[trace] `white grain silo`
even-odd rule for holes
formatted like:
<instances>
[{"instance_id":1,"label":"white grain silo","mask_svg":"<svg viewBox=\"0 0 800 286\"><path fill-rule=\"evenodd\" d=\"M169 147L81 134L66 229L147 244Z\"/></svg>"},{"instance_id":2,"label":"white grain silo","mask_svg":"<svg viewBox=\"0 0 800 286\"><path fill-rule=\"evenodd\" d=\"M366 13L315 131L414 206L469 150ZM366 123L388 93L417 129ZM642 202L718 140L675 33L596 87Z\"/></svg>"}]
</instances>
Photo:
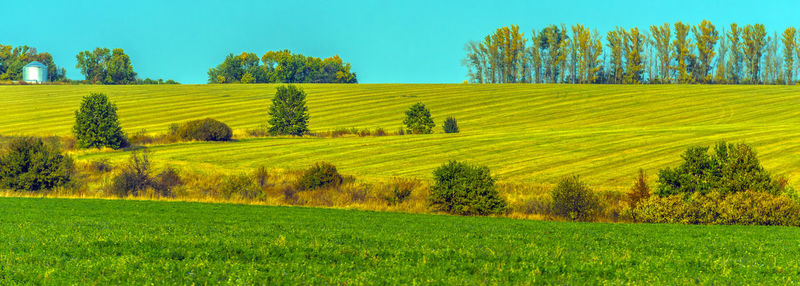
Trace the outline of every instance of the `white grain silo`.
<instances>
[{"instance_id":1,"label":"white grain silo","mask_svg":"<svg viewBox=\"0 0 800 286\"><path fill-rule=\"evenodd\" d=\"M23 81L30 83L42 83L47 81L48 76L47 71L47 67L41 63L37 61L33 61L23 67Z\"/></svg>"}]
</instances>

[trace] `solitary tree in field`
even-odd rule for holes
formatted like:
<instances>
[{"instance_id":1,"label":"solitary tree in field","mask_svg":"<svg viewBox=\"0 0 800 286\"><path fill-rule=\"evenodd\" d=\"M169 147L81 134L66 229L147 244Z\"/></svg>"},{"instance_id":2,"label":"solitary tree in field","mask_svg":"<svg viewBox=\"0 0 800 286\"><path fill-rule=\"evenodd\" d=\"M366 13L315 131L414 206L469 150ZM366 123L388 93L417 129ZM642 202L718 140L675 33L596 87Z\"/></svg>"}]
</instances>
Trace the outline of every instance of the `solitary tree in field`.
<instances>
[{"instance_id":1,"label":"solitary tree in field","mask_svg":"<svg viewBox=\"0 0 800 286\"><path fill-rule=\"evenodd\" d=\"M413 105L406 113L406 117L403 122L407 128L407 133L418 134L430 134L432 130L435 125L431 117L430 111L427 109L423 103L420 102Z\"/></svg>"},{"instance_id":2,"label":"solitary tree in field","mask_svg":"<svg viewBox=\"0 0 800 286\"><path fill-rule=\"evenodd\" d=\"M301 136L308 131L307 122L309 118L305 102L306 94L302 89L292 85L278 87L275 95L272 101L272 105L269 110L270 119L268 121L270 125L269 132L273 135L288 135Z\"/></svg>"},{"instance_id":3,"label":"solitary tree in field","mask_svg":"<svg viewBox=\"0 0 800 286\"><path fill-rule=\"evenodd\" d=\"M100 93L94 93L84 97L79 110L75 112L76 122L72 131L76 137L78 146L82 148L94 148L109 147L115 149L123 147L127 144L126 139L121 129L116 112L117 109L115 104L109 101L107 95Z\"/></svg>"}]
</instances>

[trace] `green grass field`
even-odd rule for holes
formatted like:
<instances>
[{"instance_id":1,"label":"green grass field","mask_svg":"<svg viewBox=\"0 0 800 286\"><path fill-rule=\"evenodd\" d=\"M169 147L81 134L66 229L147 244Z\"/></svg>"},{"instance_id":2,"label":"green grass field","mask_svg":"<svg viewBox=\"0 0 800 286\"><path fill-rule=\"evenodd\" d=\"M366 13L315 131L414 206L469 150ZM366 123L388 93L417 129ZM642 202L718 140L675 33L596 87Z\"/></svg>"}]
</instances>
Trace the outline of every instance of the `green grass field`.
<instances>
[{"instance_id":1,"label":"green grass field","mask_svg":"<svg viewBox=\"0 0 800 286\"><path fill-rule=\"evenodd\" d=\"M561 223L498 218L421 215L307 208L143 201L0 198L0 284L197 284L466 284L697 284L789 284L799 282L800 270L797 228L781 227Z\"/></svg>"},{"instance_id":2,"label":"green grass field","mask_svg":"<svg viewBox=\"0 0 800 286\"><path fill-rule=\"evenodd\" d=\"M381 127L392 133L399 128L406 109L415 102L422 101L431 109L438 134L407 136L326 138L259 138L230 143L183 143L153 147L155 161L201 170L239 171L262 165L275 168L299 169L321 160L332 162L344 173L367 179L381 179L393 176L411 176L429 180L433 169L450 159L464 160L489 166L501 181L551 184L566 175L579 174L594 187L608 189L628 189L638 168L644 168L653 180L659 169L677 164L683 151L690 145L711 145L722 139L754 145L765 168L786 177L796 186L800 181L800 109L800 87L789 86L571 85L491 85L362 84L358 85L303 85L308 94L311 131L325 131L346 127L371 128ZM266 124L268 105L276 85L182 85L178 86L0 86L0 98L5 112L0 119L0 135L69 135L81 97L91 92L105 92L117 103L123 128L130 133L144 129L152 133L164 132L170 123L213 116L240 132ZM125 152L82 152L76 155L80 160L94 160L103 157L118 161L128 158ZM446 116L456 116L462 134L442 134L441 125Z\"/></svg>"}]
</instances>

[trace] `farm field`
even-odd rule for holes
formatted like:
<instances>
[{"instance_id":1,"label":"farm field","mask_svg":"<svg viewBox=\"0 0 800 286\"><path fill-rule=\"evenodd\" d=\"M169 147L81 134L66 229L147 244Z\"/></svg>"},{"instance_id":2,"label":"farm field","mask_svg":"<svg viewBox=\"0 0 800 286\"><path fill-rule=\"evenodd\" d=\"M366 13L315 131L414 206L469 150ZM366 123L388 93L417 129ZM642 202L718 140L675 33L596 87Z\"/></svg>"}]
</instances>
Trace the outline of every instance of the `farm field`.
<instances>
[{"instance_id":1,"label":"farm field","mask_svg":"<svg viewBox=\"0 0 800 286\"><path fill-rule=\"evenodd\" d=\"M301 169L317 161L330 161L343 172L364 179L383 179L394 176L408 176L429 179L434 168L451 159L464 160L489 166L500 181L552 184L565 175L578 174L592 186L609 189L628 189L638 168L644 168L653 180L660 168L677 165L683 152L689 145L712 145L721 140L747 143L755 147L764 166L777 174L788 176L792 185L800 182L800 89L793 86L603 85L539 85L379 84L340 85L310 84L301 86L307 91L311 131L315 132L354 127L361 129L381 127L392 133L399 128L406 109L415 102L425 102L435 119L437 134L408 136L317 138L249 138L229 143L179 143L152 147L154 162L198 170L241 171L263 165L274 168ZM0 135L69 135L81 97L91 92L105 92L116 102L123 129L130 134L145 129L151 133L164 133L170 124L207 117L215 118L229 124L238 135L266 123L267 108L277 85L181 85L177 86L0 86L0 101L4 102L4 114L0 119ZM128 158L125 152L82 151L74 155L80 160L110 159L118 162ZM460 134L443 134L440 127L447 116L456 116L461 130Z\"/></svg>"},{"instance_id":2,"label":"farm field","mask_svg":"<svg viewBox=\"0 0 800 286\"><path fill-rule=\"evenodd\" d=\"M285 283L318 284L425 284L433 282L447 284L513 284L542 283L575 284L631 283L642 284L789 284L798 282L800 271L797 227L714 226L572 223L518 220L503 218L423 215L294 207L278 207L174 202L21 198L0 198L0 283L87 284L145 284L169 281L180 284L281 284Z\"/></svg>"}]
</instances>

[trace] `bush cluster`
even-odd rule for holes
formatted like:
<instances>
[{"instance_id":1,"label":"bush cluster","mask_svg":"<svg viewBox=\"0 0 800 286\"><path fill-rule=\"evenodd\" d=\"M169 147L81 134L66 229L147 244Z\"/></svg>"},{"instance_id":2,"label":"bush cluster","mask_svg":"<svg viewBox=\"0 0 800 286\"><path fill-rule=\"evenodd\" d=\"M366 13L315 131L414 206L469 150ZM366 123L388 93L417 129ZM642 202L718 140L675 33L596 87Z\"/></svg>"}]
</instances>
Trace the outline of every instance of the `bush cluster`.
<instances>
[{"instance_id":1,"label":"bush cluster","mask_svg":"<svg viewBox=\"0 0 800 286\"><path fill-rule=\"evenodd\" d=\"M298 182L298 189L303 190L310 190L320 188L339 186L343 181L343 176L339 173L334 165L326 162L318 162L313 166L306 170L300 178Z\"/></svg>"},{"instance_id":2,"label":"bush cluster","mask_svg":"<svg viewBox=\"0 0 800 286\"><path fill-rule=\"evenodd\" d=\"M245 173L242 174L227 176L220 188L220 193L223 198L228 199L245 199L249 200L258 199L263 199L266 197L257 182L255 176L251 176Z\"/></svg>"},{"instance_id":3,"label":"bush cluster","mask_svg":"<svg viewBox=\"0 0 800 286\"><path fill-rule=\"evenodd\" d=\"M71 179L74 173L74 166L71 157L64 155L58 147L46 143L40 138L23 137L12 139L5 150L0 155L0 187L16 190L37 191L47 190L67 184Z\"/></svg>"},{"instance_id":4,"label":"bush cluster","mask_svg":"<svg viewBox=\"0 0 800 286\"><path fill-rule=\"evenodd\" d=\"M435 182L431 189L429 203L434 210L461 215L477 215L500 214L504 213L508 210L506 201L499 196L494 184L495 180L491 177L490 170L484 166L477 166L455 161L450 161L433 171Z\"/></svg>"},{"instance_id":5,"label":"bush cluster","mask_svg":"<svg viewBox=\"0 0 800 286\"><path fill-rule=\"evenodd\" d=\"M232 129L224 123L214 119L206 118L207 119L189 121L180 126L177 131L178 136L185 140L210 141L230 141L232 137Z\"/></svg>"},{"instance_id":6,"label":"bush cluster","mask_svg":"<svg viewBox=\"0 0 800 286\"><path fill-rule=\"evenodd\" d=\"M571 220L582 221L590 221L594 220L599 210L599 200L596 195L585 183L581 182L578 176L572 176L562 179L552 191L551 195L553 200L552 211L557 215Z\"/></svg>"},{"instance_id":7,"label":"bush cluster","mask_svg":"<svg viewBox=\"0 0 800 286\"><path fill-rule=\"evenodd\" d=\"M677 194L691 194L697 192L704 194L715 190L725 194L733 193L748 190L779 194L782 188L777 182L772 180L769 173L762 167L753 148L745 144L728 144L721 142L715 146L713 154L708 154L708 147L689 147L682 156L684 162L675 169L666 168L659 171L657 194L662 197Z\"/></svg>"},{"instance_id":8,"label":"bush cluster","mask_svg":"<svg viewBox=\"0 0 800 286\"><path fill-rule=\"evenodd\" d=\"M138 196L143 195L146 190L150 189L154 190L156 195L166 197L173 197L173 188L183 184L179 174L174 168L168 168L153 177L149 157L149 153L146 149L140 153L134 149L131 154L128 163L124 166L122 171L114 178L110 189L110 193L119 197L134 196Z\"/></svg>"},{"instance_id":9,"label":"bush cluster","mask_svg":"<svg viewBox=\"0 0 800 286\"><path fill-rule=\"evenodd\" d=\"M730 194L726 194L716 191L705 194L696 193L687 197L683 195L673 195L665 197L654 196L641 202L632 212L633 217L637 222L654 223L712 224L766 225L800 226L800 204L787 196L747 190Z\"/></svg>"}]
</instances>

